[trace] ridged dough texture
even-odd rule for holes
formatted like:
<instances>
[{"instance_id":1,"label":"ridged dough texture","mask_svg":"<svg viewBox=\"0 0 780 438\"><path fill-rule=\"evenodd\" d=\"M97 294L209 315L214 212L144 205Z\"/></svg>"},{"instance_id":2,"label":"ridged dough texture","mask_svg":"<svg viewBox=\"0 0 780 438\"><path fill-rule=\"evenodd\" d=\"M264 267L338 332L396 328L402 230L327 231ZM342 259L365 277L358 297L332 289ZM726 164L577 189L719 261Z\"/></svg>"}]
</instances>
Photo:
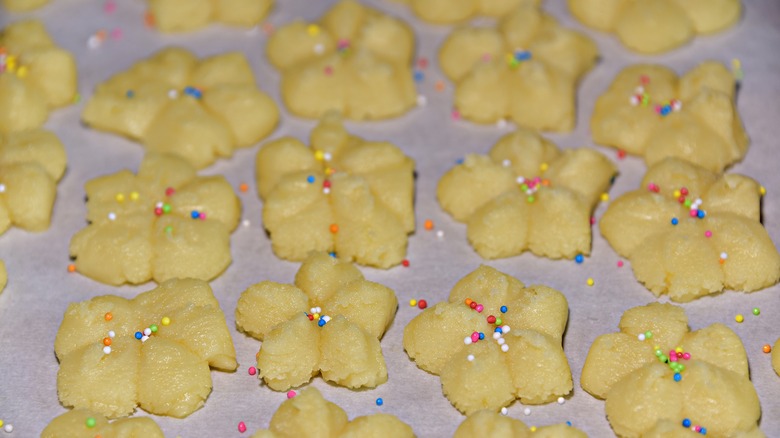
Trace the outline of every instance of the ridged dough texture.
<instances>
[{"instance_id":1,"label":"ridged dough texture","mask_svg":"<svg viewBox=\"0 0 780 438\"><path fill-rule=\"evenodd\" d=\"M173 154L184 158L198 169L212 164L217 158L231 157L236 148L252 146L271 133L277 124L279 115L275 101L258 89L253 72L245 56L238 52L229 52L199 60L194 54L182 48L170 47L161 50L147 59L139 61L126 71L118 73L96 87L82 114L82 121L93 128L122 135L143 144L147 151Z\"/></svg>"},{"instance_id":2,"label":"ridged dough texture","mask_svg":"<svg viewBox=\"0 0 780 438\"><path fill-rule=\"evenodd\" d=\"M162 32L184 32L197 30L213 23L217 23L235 26L249 27L257 25L265 18L274 5L274 0L147 0L149 11L153 18L153 25Z\"/></svg>"},{"instance_id":3,"label":"ridged dough texture","mask_svg":"<svg viewBox=\"0 0 780 438\"><path fill-rule=\"evenodd\" d=\"M741 0L568 0L569 8L573 16L586 25L605 32L615 33L623 44L630 49L642 53L658 53L671 50L688 43L697 35L704 35L717 33L735 25L742 13Z\"/></svg>"},{"instance_id":4,"label":"ridged dough texture","mask_svg":"<svg viewBox=\"0 0 780 438\"><path fill-rule=\"evenodd\" d=\"M270 62L280 71L282 97L289 111L298 116L317 119L330 110L337 110L346 118L357 120L373 120L397 117L417 106L417 95L414 84L411 64L414 56L414 34L410 27L400 20L374 9L363 6L356 0L340 0L316 22L307 23L299 20L281 27L270 36L266 50Z\"/></svg>"},{"instance_id":5,"label":"ridged dough texture","mask_svg":"<svg viewBox=\"0 0 780 438\"><path fill-rule=\"evenodd\" d=\"M527 3L538 5L540 0L395 0L401 3L407 4L418 17L428 22L436 24L450 24L463 22L478 17L485 17L498 18Z\"/></svg>"},{"instance_id":6,"label":"ridged dough texture","mask_svg":"<svg viewBox=\"0 0 780 438\"><path fill-rule=\"evenodd\" d=\"M223 176L200 177L191 165L176 156L155 154L148 154L142 161L137 175L128 170L98 177L86 183L88 225L73 236L70 243L70 254L78 272L100 282L113 285L145 283L150 280L160 282L173 278L195 278L208 281L220 275L231 264L230 235L237 225L240 215L240 202L233 189Z\"/></svg>"},{"instance_id":7,"label":"ridged dough texture","mask_svg":"<svg viewBox=\"0 0 780 438\"><path fill-rule=\"evenodd\" d=\"M601 335L594 342L589 350L581 376L581 387L595 397L606 400L606 415L615 433L621 437L638 437L687 436L683 422L689 420L689 428L699 426L705 428L707 436L726 437L764 437L757 424L761 414L758 396L749 378L747 355L740 339L730 328L718 323L690 332L685 311L680 307L669 304L653 303L627 310L619 322L620 332Z\"/></svg>"},{"instance_id":8,"label":"ridged dough texture","mask_svg":"<svg viewBox=\"0 0 780 438\"><path fill-rule=\"evenodd\" d=\"M574 258L579 254L588 255L591 249L591 215L602 194L606 193L617 170L614 164L601 153L585 148L560 150L552 143L531 131L520 129L501 138L487 155L469 155L459 164L444 174L437 186L437 197L442 208L457 220L467 224L467 238L479 255L487 259L515 256L527 250L537 255L552 258Z\"/></svg>"},{"instance_id":9,"label":"ridged dough texture","mask_svg":"<svg viewBox=\"0 0 780 438\"><path fill-rule=\"evenodd\" d=\"M65 172L67 161L65 149L56 135L48 131L35 129L27 131L12 132L4 135L0 133L0 235L13 226L29 231L40 232L49 229L53 207L57 192L57 184Z\"/></svg>"},{"instance_id":10,"label":"ridged dough texture","mask_svg":"<svg viewBox=\"0 0 780 438\"><path fill-rule=\"evenodd\" d=\"M628 193L612 201L599 222L601 233L617 253L630 260L636 278L655 295L667 294L674 301L685 302L728 289L746 292L753 292L776 284L780 278L780 254L760 221L761 198L764 188L751 178L736 174L719 174L675 158L668 158L650 167L643 179L642 188Z\"/></svg>"},{"instance_id":11,"label":"ridged dough texture","mask_svg":"<svg viewBox=\"0 0 780 438\"><path fill-rule=\"evenodd\" d=\"M562 424L530 428L521 421L489 410L482 410L469 415L460 425L452 438L470 438L479 437L502 438L587 438L587 434L573 426Z\"/></svg>"},{"instance_id":12,"label":"ridged dough texture","mask_svg":"<svg viewBox=\"0 0 780 438\"><path fill-rule=\"evenodd\" d=\"M253 285L242 293L236 308L236 324L239 330L263 342L257 355L258 375L274 391L283 391L306 384L316 375L331 383L353 389L362 388L373 388L387 381L387 369L380 345L380 340L394 318L398 303L394 292L385 286L365 280L359 270L349 263L338 260L324 253L312 253L296 274L294 286L267 281Z\"/></svg>"},{"instance_id":13,"label":"ridged dough texture","mask_svg":"<svg viewBox=\"0 0 780 438\"><path fill-rule=\"evenodd\" d=\"M519 280L484 265L461 279L453 288L447 302L441 302L426 309L411 321L404 329L403 344L408 356L423 370L440 376L444 395L461 412L468 415L481 410L497 411L518 399L525 404L539 404L548 403L570 393L572 389L571 371L562 347L562 337L568 320L568 305L565 296L557 291L541 285L526 287Z\"/></svg>"},{"instance_id":14,"label":"ridged dough texture","mask_svg":"<svg viewBox=\"0 0 780 438\"><path fill-rule=\"evenodd\" d=\"M408 235L414 231L414 162L392 143L368 141L349 134L336 114L328 113L311 133L309 148L296 138L286 137L268 143L259 150L256 159L256 175L258 192L263 202L263 224L270 235L273 252L279 257L287 260L302 261L313 251L335 252L340 259L384 269L400 264L405 259Z\"/></svg>"},{"instance_id":15,"label":"ridged dough texture","mask_svg":"<svg viewBox=\"0 0 780 438\"><path fill-rule=\"evenodd\" d=\"M142 293L131 299L107 295L69 305L56 336L54 347L60 366L57 376L57 389L60 401L64 406L91 410L111 419L132 414L137 406L152 414L184 418L200 408L208 397L212 387L210 368L233 372L237 367L234 346L221 309L207 282L193 279L174 279L163 283L153 290Z\"/></svg>"},{"instance_id":16,"label":"ridged dough texture","mask_svg":"<svg viewBox=\"0 0 780 438\"><path fill-rule=\"evenodd\" d=\"M577 85L582 76L592 68L598 56L598 50L594 42L583 34L560 26L554 18L541 11L534 1L522 1L521 5L502 18L495 27L459 27L450 34L440 48L439 60L442 70L455 85L454 107L460 117L479 123L493 123L509 119L520 126L537 130L556 131L570 131L575 127Z\"/></svg>"},{"instance_id":17,"label":"ridged dough texture","mask_svg":"<svg viewBox=\"0 0 780 438\"><path fill-rule=\"evenodd\" d=\"M164 434L157 424L149 417L126 418L110 422L102 415L85 409L74 409L57 417L48 424L41 434L41 438L94 438L99 436L106 438L164 438Z\"/></svg>"},{"instance_id":18,"label":"ridged dough texture","mask_svg":"<svg viewBox=\"0 0 780 438\"><path fill-rule=\"evenodd\" d=\"M662 65L640 64L630 66L621 71L607 90L596 102L590 123L594 142L644 157L648 167L668 157L676 157L696 164L714 172L721 172L727 167L741 160L747 152L749 141L735 106L735 77L720 62L706 61L680 77L672 70Z\"/></svg>"},{"instance_id":19,"label":"ridged dough texture","mask_svg":"<svg viewBox=\"0 0 780 438\"><path fill-rule=\"evenodd\" d=\"M26 20L13 23L0 31L0 135L16 131L24 131L40 128L48 118L50 111L73 103L77 92L77 72L75 59L71 53L57 46L40 21ZM10 8L32 6L39 2L22 0L18 1L5 1L5 6Z\"/></svg>"}]
</instances>

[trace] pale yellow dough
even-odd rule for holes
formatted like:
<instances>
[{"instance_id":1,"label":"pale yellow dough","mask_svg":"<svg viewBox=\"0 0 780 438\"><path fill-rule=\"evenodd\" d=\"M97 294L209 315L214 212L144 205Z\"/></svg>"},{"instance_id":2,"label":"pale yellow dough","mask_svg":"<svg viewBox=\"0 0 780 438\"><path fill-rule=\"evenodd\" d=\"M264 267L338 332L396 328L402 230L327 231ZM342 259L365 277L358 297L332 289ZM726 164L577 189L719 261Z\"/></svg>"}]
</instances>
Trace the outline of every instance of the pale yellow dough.
<instances>
[{"instance_id":1,"label":"pale yellow dough","mask_svg":"<svg viewBox=\"0 0 780 438\"><path fill-rule=\"evenodd\" d=\"M612 202L599 222L601 233L617 252L631 261L636 278L655 295L668 294L673 301L685 302L726 289L751 292L776 284L780 278L780 255L760 221L761 187L753 179L737 174L717 174L676 158L668 158L650 167L643 180L641 188L623 195ZM680 202L681 195L689 202L702 201L695 210ZM692 217L691 210L704 212L704 218ZM658 188L658 192L650 190L651 184ZM673 218L679 223L673 226Z\"/></svg>"},{"instance_id":2,"label":"pale yellow dough","mask_svg":"<svg viewBox=\"0 0 780 438\"><path fill-rule=\"evenodd\" d=\"M579 20L590 27L607 32L614 32L625 46L635 51L643 53L658 53L667 51L686 44L697 34L712 34L733 26L741 17L741 0L568 0L570 11Z\"/></svg>"},{"instance_id":3,"label":"pale yellow dough","mask_svg":"<svg viewBox=\"0 0 780 438\"><path fill-rule=\"evenodd\" d=\"M707 429L707 436L726 437L764 437L757 425L761 412L758 397L749 378L747 355L740 339L732 330L719 323L693 332L689 332L687 316L682 308L669 304L652 303L627 310L619 321L620 332L601 335L593 343L586 359L581 378L582 388L599 399L606 399L606 415L615 433L620 437L661 436L683 436L682 421L686 418ZM680 358L676 361L685 367L680 373L681 379L678 383L673 377L675 373L663 360L679 347L679 352L691 354L689 359ZM676 435L665 435L660 432L667 427L658 423L673 422L679 430Z\"/></svg>"},{"instance_id":4,"label":"pale yellow dough","mask_svg":"<svg viewBox=\"0 0 780 438\"><path fill-rule=\"evenodd\" d=\"M321 253L312 253L296 274L294 286L265 281L252 286L242 293L236 309L236 324L239 330L263 342L257 357L258 374L272 390L283 391L308 383L312 377L320 374L326 381L353 389L375 387L387 381L387 370L379 342L395 316L398 304L394 292L385 286L365 280L359 270L352 265Z\"/></svg>"},{"instance_id":5,"label":"pale yellow dough","mask_svg":"<svg viewBox=\"0 0 780 438\"><path fill-rule=\"evenodd\" d=\"M4 263L1 259L0 262L0 293L2 293L4 289L7 284L7 280L8 280L6 268Z\"/></svg>"},{"instance_id":6,"label":"pale yellow dough","mask_svg":"<svg viewBox=\"0 0 780 438\"><path fill-rule=\"evenodd\" d=\"M199 60L190 52L182 48L165 48L152 56L133 65L129 70L117 74L98 86L83 111L82 120L95 129L116 133L142 143L148 151L175 154L187 160L197 168L207 167L220 157L230 157L236 148L252 146L265 137L276 127L279 115L276 103L256 87L254 75L245 56L237 52L231 52Z\"/></svg>"},{"instance_id":7,"label":"pale yellow dough","mask_svg":"<svg viewBox=\"0 0 780 438\"><path fill-rule=\"evenodd\" d=\"M442 208L459 221L467 223L467 239L481 257L490 259L514 256L528 250L537 255L553 258L573 258L579 254L589 255L591 247L591 230L590 217L602 194L609 190L611 178L618 172L615 165L603 155L591 149L581 148L561 151L552 143L531 131L521 129L501 138L487 155L468 155L463 162L447 172L440 180L437 189L437 196Z\"/></svg>"},{"instance_id":8,"label":"pale yellow dough","mask_svg":"<svg viewBox=\"0 0 780 438\"><path fill-rule=\"evenodd\" d=\"M576 111L575 101L577 85L581 77L593 67L598 55L597 46L584 34L560 26L554 18L541 11L535 1L523 0L521 5L503 17L495 27L462 27L453 31L441 46L439 59L442 70L456 85L454 107L463 118L479 123L492 123L508 119L521 126L538 130L569 131L574 128Z\"/></svg>"},{"instance_id":9,"label":"pale yellow dough","mask_svg":"<svg viewBox=\"0 0 780 438\"><path fill-rule=\"evenodd\" d=\"M414 54L414 34L410 27L398 19L362 5L357 0L341 0L320 18L319 22L306 23L302 21L295 21L278 29L269 39L267 50L269 61L282 72L281 87L283 100L292 114L309 118L319 118L330 110L340 111L346 118L357 120L385 119L399 116L416 106L417 98L411 65Z\"/></svg>"},{"instance_id":10,"label":"pale yellow dough","mask_svg":"<svg viewBox=\"0 0 780 438\"><path fill-rule=\"evenodd\" d=\"M49 3L49 0L3 0L3 6L10 11L15 12L23 12L32 10L43 6Z\"/></svg>"},{"instance_id":11,"label":"pale yellow dough","mask_svg":"<svg viewBox=\"0 0 780 438\"><path fill-rule=\"evenodd\" d=\"M57 183L62 177L66 169L67 159L64 147L54 133L37 129L28 131L14 132L4 135L0 133L0 235L14 225L28 231L40 232L50 228L51 216L57 190Z\"/></svg>"},{"instance_id":12,"label":"pale yellow dough","mask_svg":"<svg viewBox=\"0 0 780 438\"><path fill-rule=\"evenodd\" d=\"M164 434L157 424L150 418L144 417L120 419L110 423L103 415L84 409L74 409L53 419L41 433L41 438L94 438L98 436L105 438L164 438ZM87 426L87 421L91 418L96 423L91 427Z\"/></svg>"},{"instance_id":13,"label":"pale yellow dough","mask_svg":"<svg viewBox=\"0 0 780 438\"><path fill-rule=\"evenodd\" d=\"M96 178L86 183L88 226L75 234L70 243L70 253L79 272L95 280L112 285L145 283L150 280L161 282L171 278L194 278L210 280L220 275L231 262L230 235L237 225L240 215L240 203L231 186L222 176L200 177L191 165L179 158L168 155L149 154L144 158L136 175L127 170ZM198 212L199 219L192 219L193 212Z\"/></svg>"},{"instance_id":14,"label":"pale yellow dough","mask_svg":"<svg viewBox=\"0 0 780 438\"><path fill-rule=\"evenodd\" d=\"M455 432L453 438L473 438L478 437L501 438L587 438L587 434L574 427L562 424L540 427L531 429L521 421L492 411L482 410L469 415L461 424Z\"/></svg>"},{"instance_id":15,"label":"pale yellow dough","mask_svg":"<svg viewBox=\"0 0 780 438\"><path fill-rule=\"evenodd\" d=\"M309 148L293 137L287 137L265 144L257 154L256 171L258 192L264 202L263 211L264 226L270 234L274 253L284 259L298 261L305 259L311 251L335 251L340 259L385 269L400 263L405 258L408 234L414 231L414 161L391 143L367 141L349 134L336 114L328 113L311 133Z\"/></svg>"},{"instance_id":16,"label":"pale yellow dough","mask_svg":"<svg viewBox=\"0 0 780 438\"><path fill-rule=\"evenodd\" d=\"M350 421L345 411L337 405L324 399L319 391L313 386L302 391L294 397L283 402L271 418L269 429L257 431L251 438L296 438L308 436L335 438L411 438L415 436L411 427L394 416L387 414L376 414L358 417Z\"/></svg>"},{"instance_id":17,"label":"pale yellow dough","mask_svg":"<svg viewBox=\"0 0 780 438\"><path fill-rule=\"evenodd\" d=\"M43 125L52 109L72 104L76 95L77 85L77 73L75 60L71 54L55 44L41 22L29 20L13 23L0 32L0 49L6 53L0 53L4 59L0 64L5 66L0 69L0 135L15 131L35 130ZM20 1L5 5L23 6ZM37 3L23 0L25 5Z\"/></svg>"},{"instance_id":18,"label":"pale yellow dough","mask_svg":"<svg viewBox=\"0 0 780 438\"><path fill-rule=\"evenodd\" d=\"M60 401L64 406L91 410L110 418L130 415L137 406L152 414L183 418L202 407L212 388L210 367L225 371L235 370L237 366L234 347L221 309L207 282L193 279L174 279L163 283L156 288L130 299L111 295L99 296L90 300L69 305L55 339L55 352L60 365L57 377L57 388ZM136 338L135 333L149 328L153 330L157 329L145 340ZM106 337L110 340L110 353L104 350Z\"/></svg>"},{"instance_id":19,"label":"pale yellow dough","mask_svg":"<svg viewBox=\"0 0 780 438\"><path fill-rule=\"evenodd\" d=\"M417 16L426 21L437 24L451 24L466 21L479 16L497 18L503 16L524 3L530 2L538 5L540 0L396 0L402 3L408 4Z\"/></svg>"},{"instance_id":20,"label":"pale yellow dough","mask_svg":"<svg viewBox=\"0 0 780 438\"><path fill-rule=\"evenodd\" d=\"M775 344L772 350L772 365L776 373L780 376L780 337L777 342Z\"/></svg>"},{"instance_id":21,"label":"pale yellow dough","mask_svg":"<svg viewBox=\"0 0 780 438\"><path fill-rule=\"evenodd\" d=\"M680 77L670 69L662 65L640 64L627 67L618 74L608 90L596 102L590 124L594 142L642 156L649 167L667 157L677 157L691 162L715 172L720 172L730 165L741 160L747 152L749 141L735 106L735 79L725 66L717 62L709 61L701 64ZM657 107L671 104L675 99L680 105L678 110L671 109L668 115L659 115Z\"/></svg>"},{"instance_id":22,"label":"pale yellow dough","mask_svg":"<svg viewBox=\"0 0 780 438\"><path fill-rule=\"evenodd\" d=\"M403 347L419 368L436 375L440 375L443 393L458 410L467 415L485 409L496 411L519 398L523 404L539 404L548 403L570 393L572 389L571 371L562 347L562 338L568 318L568 305L565 296L557 291L541 285L526 287L519 280L483 265L459 281L451 291L448 302L441 302L423 311L404 328ZM502 327L507 325L509 331L497 339L493 337L497 325L486 322L489 316L500 318ZM481 313L466 304L467 299L485 307ZM470 336L476 332L484 333L484 339L470 343ZM507 313L500 312L501 305L507 307Z\"/></svg>"},{"instance_id":23,"label":"pale yellow dough","mask_svg":"<svg viewBox=\"0 0 780 438\"><path fill-rule=\"evenodd\" d=\"M249 27L259 24L267 15L274 4L274 0L148 0L149 10L153 17L154 25L162 32L181 32L197 30L204 27L211 23L220 23L229 25Z\"/></svg>"}]
</instances>

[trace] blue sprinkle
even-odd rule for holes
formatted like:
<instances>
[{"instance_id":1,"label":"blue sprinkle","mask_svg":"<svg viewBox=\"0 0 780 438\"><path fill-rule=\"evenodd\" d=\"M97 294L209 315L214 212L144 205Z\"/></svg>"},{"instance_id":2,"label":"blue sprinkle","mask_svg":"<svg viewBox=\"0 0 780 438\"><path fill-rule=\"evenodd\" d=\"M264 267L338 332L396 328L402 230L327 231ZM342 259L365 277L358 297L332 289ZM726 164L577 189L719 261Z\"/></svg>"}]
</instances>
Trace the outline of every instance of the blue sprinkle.
<instances>
[{"instance_id":1,"label":"blue sprinkle","mask_svg":"<svg viewBox=\"0 0 780 438\"><path fill-rule=\"evenodd\" d=\"M126 93L126 97L129 98L133 98L134 96L134 91L132 90L128 90Z\"/></svg>"},{"instance_id":2,"label":"blue sprinkle","mask_svg":"<svg viewBox=\"0 0 780 438\"><path fill-rule=\"evenodd\" d=\"M700 430L700 434L705 435L706 435L707 431L706 428L702 427Z\"/></svg>"},{"instance_id":3,"label":"blue sprinkle","mask_svg":"<svg viewBox=\"0 0 780 438\"><path fill-rule=\"evenodd\" d=\"M494 332L502 332L502 331L501 327L496 327L494 330Z\"/></svg>"},{"instance_id":4,"label":"blue sprinkle","mask_svg":"<svg viewBox=\"0 0 780 438\"><path fill-rule=\"evenodd\" d=\"M572 422L570 421L566 421L566 425L570 427L572 426Z\"/></svg>"},{"instance_id":5,"label":"blue sprinkle","mask_svg":"<svg viewBox=\"0 0 780 438\"><path fill-rule=\"evenodd\" d=\"M313 175L309 175L307 178L307 182L310 183L310 184L315 182L315 177Z\"/></svg>"},{"instance_id":6,"label":"blue sprinkle","mask_svg":"<svg viewBox=\"0 0 780 438\"><path fill-rule=\"evenodd\" d=\"M143 334L140 332L136 332L135 334L135 338L139 340L143 337Z\"/></svg>"},{"instance_id":7,"label":"blue sprinkle","mask_svg":"<svg viewBox=\"0 0 780 438\"><path fill-rule=\"evenodd\" d=\"M418 82L422 81L424 78L424 74L422 71L416 70L418 71L415 71L413 76L415 81Z\"/></svg>"},{"instance_id":8,"label":"blue sprinkle","mask_svg":"<svg viewBox=\"0 0 780 438\"><path fill-rule=\"evenodd\" d=\"M382 406L383 404L383 399L381 398L377 398L376 401L376 405L378 406Z\"/></svg>"},{"instance_id":9,"label":"blue sprinkle","mask_svg":"<svg viewBox=\"0 0 780 438\"><path fill-rule=\"evenodd\" d=\"M532 56L530 51L519 51L515 52L514 56L517 61L523 61L531 59Z\"/></svg>"},{"instance_id":10,"label":"blue sprinkle","mask_svg":"<svg viewBox=\"0 0 780 438\"><path fill-rule=\"evenodd\" d=\"M202 94L200 90L196 88L191 86L187 86L184 90L184 93L193 97L199 100L202 96Z\"/></svg>"},{"instance_id":11,"label":"blue sprinkle","mask_svg":"<svg viewBox=\"0 0 780 438\"><path fill-rule=\"evenodd\" d=\"M323 327L326 323L327 322L323 319L321 317L318 321L318 325L319 327Z\"/></svg>"},{"instance_id":12,"label":"blue sprinkle","mask_svg":"<svg viewBox=\"0 0 780 438\"><path fill-rule=\"evenodd\" d=\"M691 426L691 421L687 418L682 421L682 425L687 428Z\"/></svg>"},{"instance_id":13,"label":"blue sprinkle","mask_svg":"<svg viewBox=\"0 0 780 438\"><path fill-rule=\"evenodd\" d=\"M463 164L464 160L465 159L461 158L456 160L456 164L461 165L459 164Z\"/></svg>"},{"instance_id":14,"label":"blue sprinkle","mask_svg":"<svg viewBox=\"0 0 780 438\"><path fill-rule=\"evenodd\" d=\"M507 308L506 306L502 306L501 305L500 310L502 313L506 313L508 309Z\"/></svg>"},{"instance_id":15,"label":"blue sprinkle","mask_svg":"<svg viewBox=\"0 0 780 438\"><path fill-rule=\"evenodd\" d=\"M664 116L668 115L671 111L671 107L667 105L666 105L661 108L661 115Z\"/></svg>"},{"instance_id":16,"label":"blue sprinkle","mask_svg":"<svg viewBox=\"0 0 780 438\"><path fill-rule=\"evenodd\" d=\"M671 220L671 224L673 225L677 225L679 222L680 221L676 218L672 218Z\"/></svg>"},{"instance_id":17,"label":"blue sprinkle","mask_svg":"<svg viewBox=\"0 0 780 438\"><path fill-rule=\"evenodd\" d=\"M191 218L194 219L198 219L200 215L198 211L194 210L191 213Z\"/></svg>"},{"instance_id":18,"label":"blue sprinkle","mask_svg":"<svg viewBox=\"0 0 780 438\"><path fill-rule=\"evenodd\" d=\"M334 252L329 252L329 256L333 257L331 258L336 258L336 253Z\"/></svg>"},{"instance_id":19,"label":"blue sprinkle","mask_svg":"<svg viewBox=\"0 0 780 438\"><path fill-rule=\"evenodd\" d=\"M702 210L698 210L697 213L697 217L700 218L700 219L705 217L706 213Z\"/></svg>"},{"instance_id":20,"label":"blue sprinkle","mask_svg":"<svg viewBox=\"0 0 780 438\"><path fill-rule=\"evenodd\" d=\"M678 382L681 381L682 378L680 373L675 373L674 376L674 381Z\"/></svg>"},{"instance_id":21,"label":"blue sprinkle","mask_svg":"<svg viewBox=\"0 0 780 438\"><path fill-rule=\"evenodd\" d=\"M486 337L485 336L484 333L480 332L479 335L479 339L482 340Z\"/></svg>"},{"instance_id":22,"label":"blue sprinkle","mask_svg":"<svg viewBox=\"0 0 780 438\"><path fill-rule=\"evenodd\" d=\"M578 254L575 256L575 260L577 264L579 264L583 263L584 259L584 257L582 254Z\"/></svg>"}]
</instances>

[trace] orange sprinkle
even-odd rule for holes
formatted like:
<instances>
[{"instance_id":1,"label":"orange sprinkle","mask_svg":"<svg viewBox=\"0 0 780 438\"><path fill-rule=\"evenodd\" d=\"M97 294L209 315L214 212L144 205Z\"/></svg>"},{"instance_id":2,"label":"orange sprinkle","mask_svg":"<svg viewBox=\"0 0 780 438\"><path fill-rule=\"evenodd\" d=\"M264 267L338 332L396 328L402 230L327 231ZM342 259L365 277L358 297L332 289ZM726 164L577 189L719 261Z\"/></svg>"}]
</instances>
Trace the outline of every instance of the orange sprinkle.
<instances>
[{"instance_id":1,"label":"orange sprinkle","mask_svg":"<svg viewBox=\"0 0 780 438\"><path fill-rule=\"evenodd\" d=\"M144 14L144 22L147 27L154 27L155 24L155 20L154 15L150 12L152 11L146 11Z\"/></svg>"},{"instance_id":2,"label":"orange sprinkle","mask_svg":"<svg viewBox=\"0 0 780 438\"><path fill-rule=\"evenodd\" d=\"M97 38L101 41L105 40L107 36L107 31L104 29L100 29L96 34Z\"/></svg>"},{"instance_id":3,"label":"orange sprinkle","mask_svg":"<svg viewBox=\"0 0 780 438\"><path fill-rule=\"evenodd\" d=\"M442 80L438 80L435 84L435 89L440 92L444 90L445 89L445 85L443 81Z\"/></svg>"},{"instance_id":4,"label":"orange sprinkle","mask_svg":"<svg viewBox=\"0 0 780 438\"><path fill-rule=\"evenodd\" d=\"M548 186L550 185L550 181L547 179L542 179L541 184L544 186Z\"/></svg>"},{"instance_id":5,"label":"orange sprinkle","mask_svg":"<svg viewBox=\"0 0 780 438\"><path fill-rule=\"evenodd\" d=\"M239 190L242 192L247 192L249 188L248 184L246 183L241 183L239 186Z\"/></svg>"},{"instance_id":6,"label":"orange sprinkle","mask_svg":"<svg viewBox=\"0 0 780 438\"><path fill-rule=\"evenodd\" d=\"M103 340L103 344L106 346L110 346L112 342L110 337L105 337Z\"/></svg>"},{"instance_id":7,"label":"orange sprinkle","mask_svg":"<svg viewBox=\"0 0 780 438\"><path fill-rule=\"evenodd\" d=\"M719 263L722 264L726 263L725 262L725 259L721 259L723 258L719 259Z\"/></svg>"},{"instance_id":8,"label":"orange sprinkle","mask_svg":"<svg viewBox=\"0 0 780 438\"><path fill-rule=\"evenodd\" d=\"M765 344L762 349L764 353L771 353L772 349L772 348L769 344Z\"/></svg>"},{"instance_id":9,"label":"orange sprinkle","mask_svg":"<svg viewBox=\"0 0 780 438\"><path fill-rule=\"evenodd\" d=\"M67 271L70 273L72 273L76 271L76 267L75 264L69 264L67 267Z\"/></svg>"},{"instance_id":10,"label":"orange sprinkle","mask_svg":"<svg viewBox=\"0 0 780 438\"><path fill-rule=\"evenodd\" d=\"M434 228L434 224L432 220L426 220L424 223L424 228L427 230L431 230Z\"/></svg>"},{"instance_id":11,"label":"orange sprinkle","mask_svg":"<svg viewBox=\"0 0 780 438\"><path fill-rule=\"evenodd\" d=\"M473 301L469 298L466 298L465 300L465 304L469 306L470 306Z\"/></svg>"},{"instance_id":12,"label":"orange sprinkle","mask_svg":"<svg viewBox=\"0 0 780 438\"><path fill-rule=\"evenodd\" d=\"M335 234L336 233L339 231L339 228L337 224L331 224L330 227L330 232Z\"/></svg>"},{"instance_id":13,"label":"orange sprinkle","mask_svg":"<svg viewBox=\"0 0 780 438\"><path fill-rule=\"evenodd\" d=\"M111 321L113 318L113 316L111 312L107 312L104 316L105 320L107 321Z\"/></svg>"}]
</instances>

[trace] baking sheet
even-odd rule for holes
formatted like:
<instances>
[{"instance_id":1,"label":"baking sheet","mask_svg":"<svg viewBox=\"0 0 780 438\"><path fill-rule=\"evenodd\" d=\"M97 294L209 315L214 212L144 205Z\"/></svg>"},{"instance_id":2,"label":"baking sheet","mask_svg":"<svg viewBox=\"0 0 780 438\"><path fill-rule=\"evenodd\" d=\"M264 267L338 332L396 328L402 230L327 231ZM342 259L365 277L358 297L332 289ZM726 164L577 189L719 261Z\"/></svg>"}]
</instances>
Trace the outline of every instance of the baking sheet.
<instances>
[{"instance_id":1,"label":"baking sheet","mask_svg":"<svg viewBox=\"0 0 780 438\"><path fill-rule=\"evenodd\" d=\"M312 384L353 417L380 412L396 414L422 437L449 437L464 418L441 393L439 378L418 369L402 350L403 327L421 311L408 305L409 299L426 299L430 304L445 299L454 283L482 262L531 284L544 283L563 292L569 300L570 318L564 344L575 382L574 394L561 405L531 406L531 415L525 417L521 403L510 405L508 414L534 426L570 421L593 437L612 436L602 403L579 388L580 373L590 344L599 334L615 331L623 310L654 301L653 296L634 280L629 264L617 269L618 257L596 231L591 255L581 266L572 261L549 261L529 254L495 261L483 262L467 244L464 225L454 222L435 202L435 185L443 173L468 152L484 153L512 127L480 126L451 120L452 88L436 65L436 51L450 28L428 25L416 19L403 5L385 0L368 0L364 2L409 20L418 33L418 56L431 60L417 89L428 104L396 120L366 124L348 123L350 131L370 139L392 141L417 161L417 232L409 239L408 266L385 271L361 268L368 279L390 286L399 297L400 309L382 342L390 380L374 390L354 391L332 386L315 377ZM67 271L69 238L85 225L84 183L93 177L127 168L136 169L142 157L142 147L119 137L86 129L78 121L84 102L53 113L46 126L62 138L69 156L68 172L60 183L51 229L39 235L12 229L0 238L0 258L7 264L9 284L0 298L0 419L14 425L13 437L36 437L51 419L65 411L56 397L57 362L53 352L54 338L67 303L109 293L131 297L156 285L114 288ZM672 53L651 57L629 53L611 36L586 30L597 42L603 59L580 85L577 129L570 134L549 136L562 147L595 146L618 164L620 174L611 192L612 199L636 187L646 167L635 156L619 160L614 150L592 145L588 128L589 113L595 101L622 67L637 62L660 62L682 73L705 59L740 60L746 76L738 94L738 105L752 143L745 159L731 170L757 178L769 190L763 202L764 223L775 243L780 242L780 175L777 171L776 141L780 136L780 56L780 1L748 0L740 25L724 33L699 39ZM213 372L214 390L203 408L183 420L154 416L168 437L238 436L237 423L245 421L249 433L266 426L285 395L268 389L246 373L261 343L234 330L234 310L241 291L260 280L291 282L299 265L276 259L260 221L262 206L254 191L254 146L208 168L206 174L223 174L235 187L246 181L252 188L240 196L249 226L241 226L232 236L233 264L212 285L231 327L240 366L235 373ZM75 54L79 67L81 96L89 97L95 85L166 45L179 44L203 56L235 49L247 54L261 88L279 101L279 75L264 59L266 36L261 29L247 30L215 26L187 35L162 35L143 26L144 1L117 0L117 11L108 15L98 0L55 0L45 8L23 15L0 10L0 26L28 16L44 21L58 43ZM729 292L684 305L693 330L721 321L740 334L748 353L752 378L764 409L760 426L767 436L780 436L780 378L771 370L770 357L760 349L780 337L780 285L751 294ZM268 21L277 27L294 18L317 19L334 1L280 0ZM283 110L281 123L271 138L291 135L305 139L316 122L292 117ZM563 0L546 0L544 7L567 25L584 30L568 13ZM117 30L123 35L93 50L87 47L88 38L100 30ZM445 235L441 239L421 225L430 218ZM746 315L744 324L733 321L737 312ZM434 88L440 79L447 85L442 92ZM756 306L762 310L757 318L750 311ZM590 276L596 281L592 288L585 284ZM374 402L379 396L385 401L380 408Z\"/></svg>"}]
</instances>

